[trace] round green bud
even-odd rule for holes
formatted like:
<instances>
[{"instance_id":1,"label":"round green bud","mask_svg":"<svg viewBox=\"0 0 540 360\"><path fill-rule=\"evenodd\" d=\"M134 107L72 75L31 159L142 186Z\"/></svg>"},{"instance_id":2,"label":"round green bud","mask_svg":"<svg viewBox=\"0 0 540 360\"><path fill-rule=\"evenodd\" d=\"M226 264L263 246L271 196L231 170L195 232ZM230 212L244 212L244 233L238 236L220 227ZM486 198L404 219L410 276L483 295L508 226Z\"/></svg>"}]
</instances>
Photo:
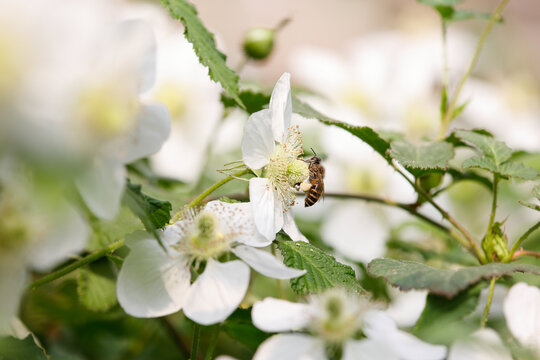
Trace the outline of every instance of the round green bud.
<instances>
[{"instance_id":1,"label":"round green bud","mask_svg":"<svg viewBox=\"0 0 540 360\"><path fill-rule=\"evenodd\" d=\"M269 56L272 51L274 43L274 39L275 31L272 29L259 27L251 29L246 33L243 46L245 54L250 58L260 60L264 59Z\"/></svg>"},{"instance_id":2,"label":"round green bud","mask_svg":"<svg viewBox=\"0 0 540 360\"><path fill-rule=\"evenodd\" d=\"M441 184L443 178L443 174L437 173L432 173L420 177L420 184L421 188L427 192L428 192L432 189L435 188Z\"/></svg>"}]
</instances>

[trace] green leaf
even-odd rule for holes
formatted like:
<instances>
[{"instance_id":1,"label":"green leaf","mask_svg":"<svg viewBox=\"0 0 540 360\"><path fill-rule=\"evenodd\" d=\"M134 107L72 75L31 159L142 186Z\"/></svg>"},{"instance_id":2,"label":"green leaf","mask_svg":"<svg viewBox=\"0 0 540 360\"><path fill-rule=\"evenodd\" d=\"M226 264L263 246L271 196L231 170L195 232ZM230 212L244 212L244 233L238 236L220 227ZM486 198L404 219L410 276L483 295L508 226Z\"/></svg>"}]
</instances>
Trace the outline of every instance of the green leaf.
<instances>
[{"instance_id":1,"label":"green leaf","mask_svg":"<svg viewBox=\"0 0 540 360\"><path fill-rule=\"evenodd\" d=\"M82 304L86 306L89 310L102 312L106 311L116 304L116 289L115 282L108 278L99 275L85 269L80 269L77 281L77 290L79 298Z\"/></svg>"},{"instance_id":2,"label":"green leaf","mask_svg":"<svg viewBox=\"0 0 540 360\"><path fill-rule=\"evenodd\" d=\"M435 294L451 298L461 291L474 284L484 279L510 274L514 272L525 272L540 275L540 266L527 264L505 263L491 263L486 265L470 267L466 267L458 270L444 269L438 269L421 263L404 260L382 259L375 259L368 266L369 273L373 276L381 276L390 284L398 287L402 290L421 289L426 289Z\"/></svg>"},{"instance_id":3,"label":"green leaf","mask_svg":"<svg viewBox=\"0 0 540 360\"><path fill-rule=\"evenodd\" d=\"M141 185L130 184L129 179L124 194L123 201L142 222L145 228L151 233L152 233L161 246L164 247L159 236L155 230L165 226L170 221L170 213L172 209L170 202L166 201L162 201L148 196L141 192Z\"/></svg>"},{"instance_id":4,"label":"green leaf","mask_svg":"<svg viewBox=\"0 0 540 360\"><path fill-rule=\"evenodd\" d=\"M418 321L413 330L414 335L427 342L440 344L449 345L455 340L466 336L476 330L477 325L462 321L463 318L473 312L478 305L480 292L487 285L483 284L478 284L460 293L451 299L432 294L429 294L426 300L426 304L421 316Z\"/></svg>"},{"instance_id":5,"label":"green leaf","mask_svg":"<svg viewBox=\"0 0 540 360\"><path fill-rule=\"evenodd\" d=\"M162 201L151 197L141 192L141 185L135 185L128 182L126 187L126 191L124 195L124 200L130 208L141 220L147 230L155 229L159 229L165 226L170 221L170 213L172 209L170 202L166 201Z\"/></svg>"},{"instance_id":6,"label":"green leaf","mask_svg":"<svg viewBox=\"0 0 540 360\"><path fill-rule=\"evenodd\" d=\"M349 266L338 262L335 258L310 244L300 241L296 242L284 240L286 237L280 234L281 239L279 239L278 246L284 258L284 264L290 267L307 270L307 274L291 280L291 287L297 293L302 295L320 292L325 289L340 286L362 294L364 291L356 279L354 270Z\"/></svg>"},{"instance_id":7,"label":"green leaf","mask_svg":"<svg viewBox=\"0 0 540 360\"><path fill-rule=\"evenodd\" d=\"M238 95L239 90L238 83L238 75L226 65L226 56L217 49L215 43L213 34L208 31L197 16L197 12L194 6L185 0L161 0L162 4L167 8L172 16L182 22L185 28L184 34L187 40L193 44L194 50L198 56L201 64L208 67L210 79L220 83L224 90L244 109L244 105Z\"/></svg>"},{"instance_id":8,"label":"green leaf","mask_svg":"<svg viewBox=\"0 0 540 360\"><path fill-rule=\"evenodd\" d=\"M520 178L526 180L532 180L538 177L538 173L535 169L527 167L521 163L517 163L512 161L508 161L498 166L497 165L492 158L487 157L473 156L465 161L462 166L465 168L480 168L500 175L506 178L512 177L515 178Z\"/></svg>"},{"instance_id":9,"label":"green leaf","mask_svg":"<svg viewBox=\"0 0 540 360\"><path fill-rule=\"evenodd\" d=\"M527 202L519 200L518 202L522 205L526 206L534 210L540 211L540 205ZM539 200L540 200L540 184L539 184L535 186L532 191L533 195Z\"/></svg>"},{"instance_id":10,"label":"green leaf","mask_svg":"<svg viewBox=\"0 0 540 360\"><path fill-rule=\"evenodd\" d=\"M35 342L31 334L27 336L27 337L21 340L10 336L4 337L0 337L0 359L5 360L47 360L48 358L44 352Z\"/></svg>"},{"instance_id":11,"label":"green leaf","mask_svg":"<svg viewBox=\"0 0 540 360\"><path fill-rule=\"evenodd\" d=\"M243 90L238 94L241 100L245 106L245 109L248 114L251 114L261 110L267 105L269 104L270 99L270 95L262 92L258 92L250 90ZM236 103L231 97L225 94L221 94L221 100L224 106L227 108L235 107Z\"/></svg>"},{"instance_id":12,"label":"green leaf","mask_svg":"<svg viewBox=\"0 0 540 360\"><path fill-rule=\"evenodd\" d=\"M519 178L526 180L532 180L538 178L538 173L535 169L527 167L521 163L511 162L513 161L509 161L501 165L500 172L501 176Z\"/></svg>"},{"instance_id":13,"label":"green leaf","mask_svg":"<svg viewBox=\"0 0 540 360\"><path fill-rule=\"evenodd\" d=\"M422 144L415 144L405 141L396 141L391 143L391 148L389 152L390 156L404 166L408 168L419 169L448 169L448 162L454 155L452 144L445 142L438 142Z\"/></svg>"},{"instance_id":14,"label":"green leaf","mask_svg":"<svg viewBox=\"0 0 540 360\"><path fill-rule=\"evenodd\" d=\"M455 133L456 136L466 142L471 144L479 149L483 154L492 159L494 163L497 167L504 162L509 159L512 154L512 152L510 148L506 146L503 142L495 140L494 138L486 135L483 135L473 131L458 130Z\"/></svg>"},{"instance_id":15,"label":"green leaf","mask_svg":"<svg viewBox=\"0 0 540 360\"><path fill-rule=\"evenodd\" d=\"M388 161L392 160L387 156L387 152L390 147L389 141L385 140L376 132L372 129L366 126L354 126L328 117L320 113L307 104L302 102L295 97L292 98L293 108L293 112L297 113L307 118L317 119L327 125L331 125L339 127L349 132L353 135L359 138L371 147Z\"/></svg>"}]
</instances>

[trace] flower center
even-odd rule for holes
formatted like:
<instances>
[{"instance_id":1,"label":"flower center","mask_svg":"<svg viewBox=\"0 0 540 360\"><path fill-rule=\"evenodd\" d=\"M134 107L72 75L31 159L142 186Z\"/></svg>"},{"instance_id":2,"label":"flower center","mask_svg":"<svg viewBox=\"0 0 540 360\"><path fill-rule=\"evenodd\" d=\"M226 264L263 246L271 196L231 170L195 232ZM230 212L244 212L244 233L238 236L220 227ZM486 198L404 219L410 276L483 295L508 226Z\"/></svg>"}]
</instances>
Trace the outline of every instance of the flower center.
<instances>
[{"instance_id":1,"label":"flower center","mask_svg":"<svg viewBox=\"0 0 540 360\"><path fill-rule=\"evenodd\" d=\"M11 252L23 247L32 240L34 233L26 218L24 209L17 205L17 201L6 194L0 194L0 253L6 253Z\"/></svg>"},{"instance_id":2,"label":"flower center","mask_svg":"<svg viewBox=\"0 0 540 360\"><path fill-rule=\"evenodd\" d=\"M160 102L164 104L168 109L172 120L180 122L182 121L182 117L186 114L188 101L189 100L187 90L175 83L170 82L162 85L158 88L155 94L155 99Z\"/></svg>"},{"instance_id":3,"label":"flower center","mask_svg":"<svg viewBox=\"0 0 540 360\"><path fill-rule=\"evenodd\" d=\"M317 309L311 321L310 327L313 332L325 340L327 344L341 344L346 340L354 337L360 331L362 314L368 309L367 302L361 299L354 298L341 289L331 289L312 301Z\"/></svg>"},{"instance_id":4,"label":"flower center","mask_svg":"<svg viewBox=\"0 0 540 360\"><path fill-rule=\"evenodd\" d=\"M137 101L123 89L113 84L97 84L99 85L89 87L80 94L76 106L76 115L81 121L84 128L88 130L99 139L105 140L114 138L120 135L127 133L132 127L139 108Z\"/></svg>"},{"instance_id":5,"label":"flower center","mask_svg":"<svg viewBox=\"0 0 540 360\"><path fill-rule=\"evenodd\" d=\"M274 154L270 158L268 165L265 168L264 176L269 179L270 185L274 191L276 191L285 211L286 211L294 204L295 198L295 192L293 186L305 180L309 175L308 164L304 161L297 158L303 153L302 146L302 142L298 126L289 128L287 138L284 144L277 144Z\"/></svg>"},{"instance_id":6,"label":"flower center","mask_svg":"<svg viewBox=\"0 0 540 360\"><path fill-rule=\"evenodd\" d=\"M209 211L203 211L194 218L192 232L186 238L183 244L183 250L192 258L199 261L208 259L209 258L216 258L230 249L230 242L224 234L220 232L219 221L214 213Z\"/></svg>"}]
</instances>

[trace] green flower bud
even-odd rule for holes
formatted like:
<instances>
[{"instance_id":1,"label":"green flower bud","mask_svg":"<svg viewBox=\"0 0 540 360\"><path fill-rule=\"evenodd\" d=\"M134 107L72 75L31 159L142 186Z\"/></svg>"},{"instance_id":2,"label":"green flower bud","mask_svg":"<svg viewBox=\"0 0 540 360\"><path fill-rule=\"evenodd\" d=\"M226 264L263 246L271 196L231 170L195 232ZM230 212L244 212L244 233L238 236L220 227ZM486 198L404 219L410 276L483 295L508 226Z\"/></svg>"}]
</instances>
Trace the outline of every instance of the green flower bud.
<instances>
[{"instance_id":1,"label":"green flower bud","mask_svg":"<svg viewBox=\"0 0 540 360\"><path fill-rule=\"evenodd\" d=\"M264 59L269 56L273 49L275 32L273 29L265 28L253 28L247 32L245 37L243 46L245 54L250 58L260 60Z\"/></svg>"},{"instance_id":2,"label":"green flower bud","mask_svg":"<svg viewBox=\"0 0 540 360\"><path fill-rule=\"evenodd\" d=\"M490 232L486 235L482 241L482 247L488 259L492 261L501 261L509 256L509 250L507 244L507 240L501 228L502 223L495 222L491 228Z\"/></svg>"},{"instance_id":3,"label":"green flower bud","mask_svg":"<svg viewBox=\"0 0 540 360\"><path fill-rule=\"evenodd\" d=\"M437 173L432 173L422 176L420 179L420 184L421 188L427 192L441 184L443 178L443 174Z\"/></svg>"}]
</instances>

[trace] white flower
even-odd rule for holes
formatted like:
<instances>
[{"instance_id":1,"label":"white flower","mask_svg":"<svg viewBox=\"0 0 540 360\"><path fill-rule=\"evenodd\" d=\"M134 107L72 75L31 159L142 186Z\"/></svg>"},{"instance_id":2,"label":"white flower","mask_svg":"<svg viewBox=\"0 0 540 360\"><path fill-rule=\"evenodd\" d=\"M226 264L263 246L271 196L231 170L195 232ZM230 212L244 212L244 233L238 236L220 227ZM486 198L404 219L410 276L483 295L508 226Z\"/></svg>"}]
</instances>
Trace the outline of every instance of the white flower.
<instances>
[{"instance_id":1,"label":"white flower","mask_svg":"<svg viewBox=\"0 0 540 360\"><path fill-rule=\"evenodd\" d=\"M0 72L14 74L0 81L0 103L8 103L9 107L2 106L1 143L7 150L42 165L64 170L67 178L75 179L82 197L92 211L101 218L112 218L118 210L125 180L124 165L157 151L168 136L170 127L167 110L162 106L140 103L139 93L149 88L154 80L155 54L155 39L148 25L139 21L118 22L116 3L103 0L91 1L74 0L67 3L54 0L44 3L35 3L30 6L20 6L17 1L7 0L0 4ZM61 7L62 11L49 12L47 8Z\"/></svg>"},{"instance_id":2,"label":"white flower","mask_svg":"<svg viewBox=\"0 0 540 360\"><path fill-rule=\"evenodd\" d=\"M523 345L528 347L540 354L540 289L534 286L530 286L524 283L518 283L509 290L503 305L503 309L508 327L513 336Z\"/></svg>"},{"instance_id":3,"label":"white flower","mask_svg":"<svg viewBox=\"0 0 540 360\"><path fill-rule=\"evenodd\" d=\"M324 346L329 345L342 346L343 354L342 359L383 360L429 360L444 359L446 354L445 347L425 343L411 335L398 329L393 321L383 312L374 310L367 300L352 297L339 289L333 289L311 299L309 304L292 303L288 301L269 298L255 304L252 311L252 317L254 325L264 331L275 332L307 330L311 335L300 333L274 335L261 344L254 357L255 360L270 359L328 359ZM361 330L367 338L355 341L354 336Z\"/></svg>"},{"instance_id":4,"label":"white flower","mask_svg":"<svg viewBox=\"0 0 540 360\"><path fill-rule=\"evenodd\" d=\"M273 240L277 232L283 228L293 240L302 240L307 241L299 231L289 210L294 205L295 197L294 185L303 181L309 176L308 166L306 162L297 158L303 153L301 136L298 127L290 127L292 107L290 84L290 74L284 73L277 82L272 93L269 109L262 110L251 115L246 123L242 145L243 162L251 169L257 170L262 168L262 177L251 178L249 186L250 199L257 228L268 240Z\"/></svg>"},{"instance_id":5,"label":"white flower","mask_svg":"<svg viewBox=\"0 0 540 360\"><path fill-rule=\"evenodd\" d=\"M63 195L64 187L49 184L45 181L40 182L39 175L24 171L4 159L0 163L0 327L0 333L8 332L11 321L18 311L20 298L28 284L31 271L45 272L51 270L54 266L84 250L88 236L88 228L82 216L68 204ZM29 181L30 174L34 177L34 182Z\"/></svg>"},{"instance_id":6,"label":"white flower","mask_svg":"<svg viewBox=\"0 0 540 360\"><path fill-rule=\"evenodd\" d=\"M466 338L455 341L450 348L449 353L448 360L512 360L512 357L508 349L506 349L498 335L494 330L486 328L475 332Z\"/></svg>"},{"instance_id":7,"label":"white flower","mask_svg":"<svg viewBox=\"0 0 540 360\"><path fill-rule=\"evenodd\" d=\"M160 150L150 158L154 169L161 175L189 182L197 181L205 161L205 151L213 135L217 130L218 122L221 116L222 106L220 101L221 87L210 79L208 75L208 68L200 64L192 45L182 36L183 28L180 22L171 18L166 9L158 4L142 3L129 3L127 10L129 18L141 18L152 24L156 31L157 47L156 80L154 85L142 96L146 99L166 104L171 116L171 135Z\"/></svg>"},{"instance_id":8,"label":"white flower","mask_svg":"<svg viewBox=\"0 0 540 360\"><path fill-rule=\"evenodd\" d=\"M305 271L287 267L268 252L258 249L272 243L258 233L254 223L250 203L226 203L218 201L210 201L198 214L186 213L183 219L165 228L161 234L167 248L167 253L158 245L157 241L146 233L140 233L129 244L131 251L125 260L117 280L117 294L120 304L128 314L138 317L156 317L170 314L183 309L186 316L198 323L206 325L223 321L236 309L244 297L248 287L250 274L249 267L266 276L279 279L288 279L303 275ZM193 264L196 272L203 261L207 261L204 270L191 285L191 269ZM217 259L230 251L242 260L221 262Z\"/></svg>"}]
</instances>

